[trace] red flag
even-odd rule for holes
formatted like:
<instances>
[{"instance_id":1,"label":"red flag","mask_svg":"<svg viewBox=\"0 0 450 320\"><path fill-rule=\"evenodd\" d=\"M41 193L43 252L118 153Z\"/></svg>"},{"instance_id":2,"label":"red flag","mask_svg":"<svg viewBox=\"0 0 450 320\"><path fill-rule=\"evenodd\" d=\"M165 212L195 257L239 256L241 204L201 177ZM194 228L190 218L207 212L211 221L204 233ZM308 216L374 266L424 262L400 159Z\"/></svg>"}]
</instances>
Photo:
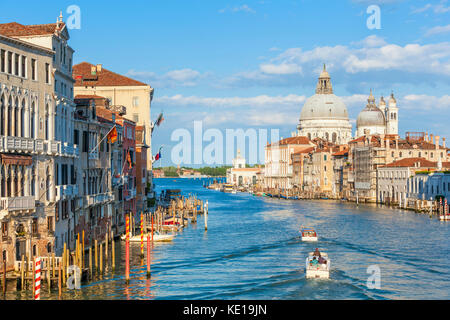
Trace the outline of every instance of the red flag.
<instances>
[{"instance_id":1,"label":"red flag","mask_svg":"<svg viewBox=\"0 0 450 320\"><path fill-rule=\"evenodd\" d=\"M127 160L129 163L129 169L133 168L132 167L132 163L131 158L129 150L127 156Z\"/></svg>"},{"instance_id":2,"label":"red flag","mask_svg":"<svg viewBox=\"0 0 450 320\"><path fill-rule=\"evenodd\" d=\"M117 139L118 136L116 127L114 127L110 132L107 137L108 141L108 142L113 143L114 143L118 140Z\"/></svg>"}]
</instances>

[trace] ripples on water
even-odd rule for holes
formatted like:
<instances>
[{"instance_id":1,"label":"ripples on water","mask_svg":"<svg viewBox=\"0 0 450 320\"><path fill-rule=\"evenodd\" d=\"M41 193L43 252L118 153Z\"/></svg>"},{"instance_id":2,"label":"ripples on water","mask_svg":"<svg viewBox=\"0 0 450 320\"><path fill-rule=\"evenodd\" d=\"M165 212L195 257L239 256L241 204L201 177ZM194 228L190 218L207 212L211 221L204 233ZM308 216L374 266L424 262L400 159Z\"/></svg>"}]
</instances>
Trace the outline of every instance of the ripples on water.
<instances>
[{"instance_id":1,"label":"ripples on water","mask_svg":"<svg viewBox=\"0 0 450 320\"><path fill-rule=\"evenodd\" d=\"M146 279L146 265L139 259L139 244L132 244L132 272L130 284L126 287L124 279L124 243L116 243L117 269L115 273L108 272L104 277L84 286L79 292L64 291L64 298L73 299L254 299L450 299L449 261L449 246L450 224L411 212L367 205L357 207L353 204L328 201L289 201L255 197L247 194L230 194L204 189L201 181L178 179L176 183L171 179L156 179L158 189L179 188L186 194L195 192L200 199L209 200L208 232L204 231L203 216L199 216L198 224L189 226L176 237L173 243L155 245L152 251L152 279ZM330 280L305 280L305 258L316 246L328 253L331 260ZM366 285L368 277L367 268L371 265L379 265L381 272L381 290L369 290ZM314 227L319 235L319 242L310 244L301 242L298 232L301 226ZM19 293L10 293L10 299L27 298ZM42 299L57 299L54 295L49 295L43 290Z\"/></svg>"}]
</instances>

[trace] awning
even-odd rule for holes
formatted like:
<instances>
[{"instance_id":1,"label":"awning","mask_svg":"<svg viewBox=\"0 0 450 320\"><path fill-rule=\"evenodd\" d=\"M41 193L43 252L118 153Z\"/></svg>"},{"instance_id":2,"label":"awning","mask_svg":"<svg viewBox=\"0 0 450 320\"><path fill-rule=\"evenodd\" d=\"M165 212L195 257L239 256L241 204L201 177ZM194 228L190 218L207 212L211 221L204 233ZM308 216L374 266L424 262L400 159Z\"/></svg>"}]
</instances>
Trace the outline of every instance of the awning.
<instances>
[{"instance_id":1,"label":"awning","mask_svg":"<svg viewBox=\"0 0 450 320\"><path fill-rule=\"evenodd\" d=\"M0 154L1 161L3 165L13 165L28 166L32 165L32 156L19 155L5 154Z\"/></svg>"}]
</instances>

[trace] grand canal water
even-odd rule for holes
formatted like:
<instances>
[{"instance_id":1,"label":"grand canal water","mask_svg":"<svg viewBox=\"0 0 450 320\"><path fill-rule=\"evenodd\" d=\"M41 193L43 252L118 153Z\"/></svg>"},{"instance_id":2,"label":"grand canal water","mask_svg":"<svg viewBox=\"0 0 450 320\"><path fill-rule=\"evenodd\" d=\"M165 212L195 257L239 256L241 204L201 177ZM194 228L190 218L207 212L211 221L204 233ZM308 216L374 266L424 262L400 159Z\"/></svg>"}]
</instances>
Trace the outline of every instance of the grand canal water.
<instances>
[{"instance_id":1,"label":"grand canal water","mask_svg":"<svg viewBox=\"0 0 450 320\"><path fill-rule=\"evenodd\" d=\"M209 200L208 232L204 232L204 220L200 216L197 225L190 225L176 237L173 243L155 245L152 251L152 279L147 281L139 256L139 244L132 244L132 279L127 287L124 280L124 243L116 243L117 266L115 273L108 272L103 278L82 286L80 291L64 290L64 299L204 299L208 300L251 299L276 299L289 300L312 299L450 299L450 224L408 211L365 205L357 207L353 204L328 201L289 201L255 197L247 194L227 194L202 188L202 181L183 179L156 179L157 190L168 188L181 189L185 195L197 194L199 198ZM305 258L316 246L328 253L331 260L330 280L305 280ZM320 238L317 244L303 243L299 237L299 229L302 225L316 228ZM381 289L372 290L367 287L368 266L377 265L381 272ZM9 291L7 299L25 299L31 296ZM57 294L48 294L44 286L41 299L58 299Z\"/></svg>"}]
</instances>

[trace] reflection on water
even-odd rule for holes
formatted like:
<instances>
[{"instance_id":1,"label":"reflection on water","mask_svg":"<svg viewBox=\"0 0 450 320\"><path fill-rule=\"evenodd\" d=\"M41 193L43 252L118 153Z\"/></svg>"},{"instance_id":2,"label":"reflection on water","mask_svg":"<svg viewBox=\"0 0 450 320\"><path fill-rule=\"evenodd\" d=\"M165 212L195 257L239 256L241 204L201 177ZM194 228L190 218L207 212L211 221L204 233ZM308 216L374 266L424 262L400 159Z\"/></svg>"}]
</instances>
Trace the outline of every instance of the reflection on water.
<instances>
[{"instance_id":1,"label":"reflection on water","mask_svg":"<svg viewBox=\"0 0 450 320\"><path fill-rule=\"evenodd\" d=\"M171 188L181 189L188 193L195 193L202 199L209 200L208 232L204 231L203 218L180 232L172 243L153 244L151 251L151 278L147 279L147 258L140 259L140 243L131 243L131 259L130 281L127 286L124 276L125 253L123 241L116 241L116 271L110 268L77 291L64 290L63 299L239 299L450 299L450 263L449 246L450 224L431 219L427 216L373 205L356 205L334 201L289 201L256 197L246 194L227 194L202 188L202 182L185 179L156 179L158 189ZM305 258L316 246L328 253L331 260L330 280L305 280ZM381 272L381 290L369 290L366 286L368 277L367 268L372 265L379 265ZM313 227L318 231L319 243L303 243L298 235L301 226ZM32 299L31 294L10 290L7 299ZM49 295L44 283L41 299L58 299L57 286ZM440 259L435 259L437 252Z\"/></svg>"}]
</instances>

